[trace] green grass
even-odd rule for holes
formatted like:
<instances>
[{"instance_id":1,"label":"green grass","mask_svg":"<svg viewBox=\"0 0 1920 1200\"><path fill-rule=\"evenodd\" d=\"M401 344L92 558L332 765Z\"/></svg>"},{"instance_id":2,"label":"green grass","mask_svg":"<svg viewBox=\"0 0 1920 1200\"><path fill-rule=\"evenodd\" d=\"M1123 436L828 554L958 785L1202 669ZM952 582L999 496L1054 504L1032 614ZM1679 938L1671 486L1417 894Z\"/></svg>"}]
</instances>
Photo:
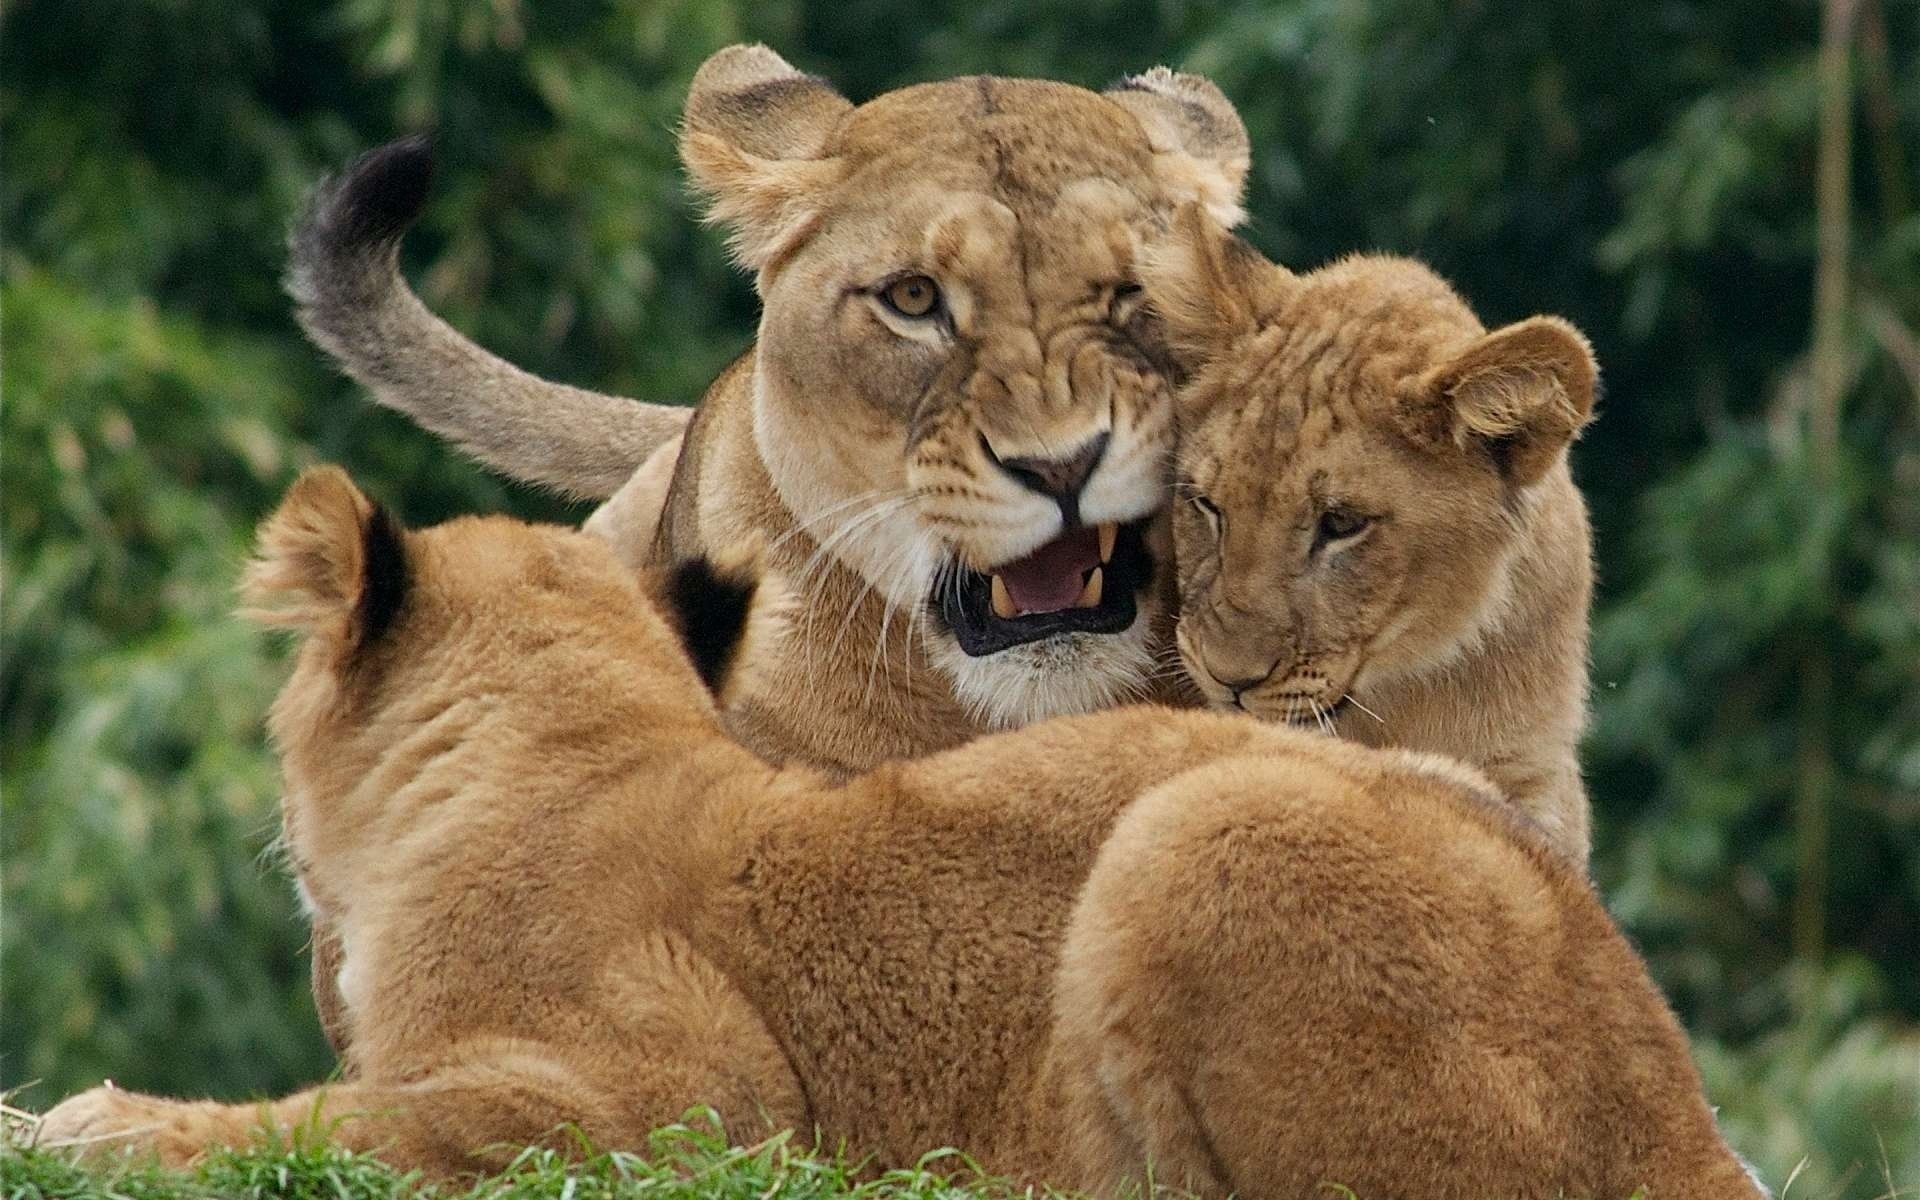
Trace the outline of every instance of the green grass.
<instances>
[{"instance_id":1,"label":"green grass","mask_svg":"<svg viewBox=\"0 0 1920 1200\"><path fill-rule=\"evenodd\" d=\"M731 1147L711 1127L697 1121L657 1131L645 1155L586 1147L571 1155L543 1149L524 1150L500 1173L460 1186L432 1185L366 1155L350 1153L315 1139L242 1151L213 1151L190 1172L169 1171L126 1157L76 1164L67 1152L30 1145L30 1120L17 1124L0 1149L0 1197L10 1200L515 1200L810 1200L1000 1200L1030 1193L984 1176L962 1156L950 1150L929 1154L917 1168L870 1175L843 1155L802 1149L786 1134L749 1147Z\"/></svg>"}]
</instances>

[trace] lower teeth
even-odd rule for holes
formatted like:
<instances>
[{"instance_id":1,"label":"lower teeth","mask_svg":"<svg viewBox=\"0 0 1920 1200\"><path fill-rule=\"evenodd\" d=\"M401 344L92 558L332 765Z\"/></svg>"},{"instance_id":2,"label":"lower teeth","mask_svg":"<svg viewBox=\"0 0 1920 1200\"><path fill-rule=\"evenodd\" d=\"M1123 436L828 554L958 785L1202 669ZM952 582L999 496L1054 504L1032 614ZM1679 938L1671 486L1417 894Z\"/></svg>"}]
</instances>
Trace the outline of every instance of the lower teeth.
<instances>
[{"instance_id":1,"label":"lower teeth","mask_svg":"<svg viewBox=\"0 0 1920 1200\"><path fill-rule=\"evenodd\" d=\"M1087 578L1083 591L1076 604L1080 608L1091 608L1099 606L1103 593L1103 568L1096 566Z\"/></svg>"}]
</instances>

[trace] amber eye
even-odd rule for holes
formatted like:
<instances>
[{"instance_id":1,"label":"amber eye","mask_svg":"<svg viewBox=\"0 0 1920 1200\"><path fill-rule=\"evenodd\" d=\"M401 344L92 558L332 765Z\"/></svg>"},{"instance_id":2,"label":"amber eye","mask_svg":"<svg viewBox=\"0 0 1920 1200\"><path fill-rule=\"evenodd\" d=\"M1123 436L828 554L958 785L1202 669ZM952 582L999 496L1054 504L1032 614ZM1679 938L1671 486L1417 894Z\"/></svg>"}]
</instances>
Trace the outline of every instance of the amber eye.
<instances>
[{"instance_id":1,"label":"amber eye","mask_svg":"<svg viewBox=\"0 0 1920 1200\"><path fill-rule=\"evenodd\" d=\"M888 307L901 316L912 319L922 319L935 314L940 307L941 295L937 284L927 275L915 274L901 277L886 285L880 292L880 297Z\"/></svg>"},{"instance_id":2,"label":"amber eye","mask_svg":"<svg viewBox=\"0 0 1920 1200\"><path fill-rule=\"evenodd\" d=\"M1321 514L1316 530L1316 548L1355 537L1371 524L1371 518L1347 508L1333 507Z\"/></svg>"}]
</instances>

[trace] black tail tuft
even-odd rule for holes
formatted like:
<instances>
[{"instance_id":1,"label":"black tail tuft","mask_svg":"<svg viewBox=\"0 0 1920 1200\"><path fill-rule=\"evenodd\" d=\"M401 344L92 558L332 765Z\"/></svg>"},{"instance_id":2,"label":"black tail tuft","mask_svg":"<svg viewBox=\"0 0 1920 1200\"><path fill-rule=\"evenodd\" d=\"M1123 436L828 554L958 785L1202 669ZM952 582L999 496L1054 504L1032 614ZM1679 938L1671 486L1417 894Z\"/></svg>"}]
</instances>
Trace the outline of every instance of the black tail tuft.
<instances>
[{"instance_id":1,"label":"black tail tuft","mask_svg":"<svg viewBox=\"0 0 1920 1200\"><path fill-rule=\"evenodd\" d=\"M295 271L313 272L329 261L394 244L418 218L430 188L434 166L433 142L428 135L415 133L363 154L341 175L319 186L293 235L291 245Z\"/></svg>"}]
</instances>

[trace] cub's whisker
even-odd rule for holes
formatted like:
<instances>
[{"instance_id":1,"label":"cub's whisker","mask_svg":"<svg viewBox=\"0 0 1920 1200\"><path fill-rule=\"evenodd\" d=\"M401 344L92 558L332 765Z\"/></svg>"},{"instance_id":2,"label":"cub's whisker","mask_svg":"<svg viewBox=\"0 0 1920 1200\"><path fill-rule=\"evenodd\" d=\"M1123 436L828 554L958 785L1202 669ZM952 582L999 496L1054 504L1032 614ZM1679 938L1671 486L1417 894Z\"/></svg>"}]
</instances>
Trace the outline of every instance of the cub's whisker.
<instances>
[{"instance_id":1,"label":"cub's whisker","mask_svg":"<svg viewBox=\"0 0 1920 1200\"><path fill-rule=\"evenodd\" d=\"M1384 719L1350 693L1346 693L1343 697L1345 701L1350 703L1357 709L1383 726L1387 724Z\"/></svg>"}]
</instances>

